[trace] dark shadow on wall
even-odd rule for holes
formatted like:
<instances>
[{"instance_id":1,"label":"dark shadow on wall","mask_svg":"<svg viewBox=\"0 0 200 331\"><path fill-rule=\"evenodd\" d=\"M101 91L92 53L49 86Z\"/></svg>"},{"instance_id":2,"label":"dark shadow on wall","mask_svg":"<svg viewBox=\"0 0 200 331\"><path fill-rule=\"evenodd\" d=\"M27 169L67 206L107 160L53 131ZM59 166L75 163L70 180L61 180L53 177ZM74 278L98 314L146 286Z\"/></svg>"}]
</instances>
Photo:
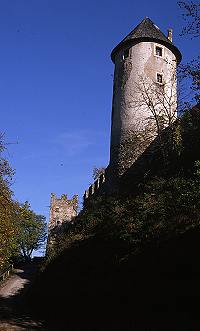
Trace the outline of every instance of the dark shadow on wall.
<instances>
[{"instance_id":1,"label":"dark shadow on wall","mask_svg":"<svg viewBox=\"0 0 200 331\"><path fill-rule=\"evenodd\" d=\"M139 184L143 184L155 176L167 178L178 176L191 177L193 174L195 169L194 165L195 161L200 160L200 105L197 105L187 112L179 119L175 122L172 128L167 128L161 132L161 140L157 137L141 155L119 180L119 189L120 193L130 194L136 192Z\"/></svg>"},{"instance_id":2,"label":"dark shadow on wall","mask_svg":"<svg viewBox=\"0 0 200 331\"><path fill-rule=\"evenodd\" d=\"M114 169L109 164L105 171L105 181L98 190L95 190L94 193L89 195L89 198L84 201L85 207L90 200L93 199L100 195L118 195L137 194L139 187L154 177L159 177L168 178L177 176L192 177L194 170L194 165L195 161L200 160L200 103L190 110L186 111L182 117L176 120L172 127L164 129L159 137L156 138L141 154L128 170L120 177L117 176Z\"/></svg>"}]
</instances>

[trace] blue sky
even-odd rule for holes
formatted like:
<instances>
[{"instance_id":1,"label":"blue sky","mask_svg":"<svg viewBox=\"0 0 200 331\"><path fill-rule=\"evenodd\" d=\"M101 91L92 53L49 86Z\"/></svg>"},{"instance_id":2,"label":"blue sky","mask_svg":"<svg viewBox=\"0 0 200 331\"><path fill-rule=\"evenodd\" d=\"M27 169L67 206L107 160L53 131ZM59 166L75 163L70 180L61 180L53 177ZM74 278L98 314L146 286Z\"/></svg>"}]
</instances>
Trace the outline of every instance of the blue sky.
<instances>
[{"instance_id":1,"label":"blue sky","mask_svg":"<svg viewBox=\"0 0 200 331\"><path fill-rule=\"evenodd\" d=\"M109 148L112 93L113 65L110 59L111 50L146 16L150 17L159 28L165 33L169 27L173 28L173 41L181 51L185 62L193 58L199 50L197 40L179 36L184 23L181 13L176 1L140 0L103 0L99 1L83 0L68 1L64 0L0 0L0 91L1 131L5 133L6 140L9 144L6 153L11 165L16 171L13 187L16 199L22 202L28 199L34 211L49 217L50 192L60 195L66 192L70 197L77 193L81 200L85 189L92 183L92 171L94 166L106 166L109 161Z\"/></svg>"}]
</instances>

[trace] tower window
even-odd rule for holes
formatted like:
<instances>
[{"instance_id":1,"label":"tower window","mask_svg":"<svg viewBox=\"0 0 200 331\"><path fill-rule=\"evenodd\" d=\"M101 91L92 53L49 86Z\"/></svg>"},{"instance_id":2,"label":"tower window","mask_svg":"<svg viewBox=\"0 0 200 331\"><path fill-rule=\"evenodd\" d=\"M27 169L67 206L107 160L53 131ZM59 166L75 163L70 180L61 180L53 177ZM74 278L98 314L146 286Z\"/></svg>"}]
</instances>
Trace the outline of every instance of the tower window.
<instances>
[{"instance_id":1,"label":"tower window","mask_svg":"<svg viewBox=\"0 0 200 331\"><path fill-rule=\"evenodd\" d=\"M163 83L163 75L158 73L157 74L157 82L161 84Z\"/></svg>"},{"instance_id":2,"label":"tower window","mask_svg":"<svg viewBox=\"0 0 200 331\"><path fill-rule=\"evenodd\" d=\"M58 217L57 216L54 220L56 226L57 225L61 224L61 223Z\"/></svg>"},{"instance_id":3,"label":"tower window","mask_svg":"<svg viewBox=\"0 0 200 331\"><path fill-rule=\"evenodd\" d=\"M163 49L161 47L157 46L156 47L156 55L162 57L163 55Z\"/></svg>"},{"instance_id":4,"label":"tower window","mask_svg":"<svg viewBox=\"0 0 200 331\"><path fill-rule=\"evenodd\" d=\"M124 51L123 58L124 59L125 59L129 57L129 49L127 49Z\"/></svg>"},{"instance_id":5,"label":"tower window","mask_svg":"<svg viewBox=\"0 0 200 331\"><path fill-rule=\"evenodd\" d=\"M59 212L59 207L56 207L55 210L55 212Z\"/></svg>"}]
</instances>

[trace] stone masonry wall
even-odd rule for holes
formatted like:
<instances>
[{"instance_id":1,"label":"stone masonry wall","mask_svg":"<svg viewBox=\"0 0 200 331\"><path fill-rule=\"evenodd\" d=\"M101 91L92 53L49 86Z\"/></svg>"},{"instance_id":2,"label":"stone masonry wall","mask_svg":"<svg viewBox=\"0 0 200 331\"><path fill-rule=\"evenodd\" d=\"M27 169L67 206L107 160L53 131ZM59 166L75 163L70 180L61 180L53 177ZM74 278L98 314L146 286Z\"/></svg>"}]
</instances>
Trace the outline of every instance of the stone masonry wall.
<instances>
[{"instance_id":1,"label":"stone masonry wall","mask_svg":"<svg viewBox=\"0 0 200 331\"><path fill-rule=\"evenodd\" d=\"M105 173L104 173L100 175L94 183L90 185L90 186L85 192L83 198L84 204L92 197L97 194L98 194L103 191L102 190L104 186L105 180Z\"/></svg>"},{"instance_id":2,"label":"stone masonry wall","mask_svg":"<svg viewBox=\"0 0 200 331\"><path fill-rule=\"evenodd\" d=\"M176 83L175 79L176 65L176 57L168 48L160 44L152 42L139 42L132 45L129 50L129 57L123 59L124 49L120 50L115 59L115 70L113 92L112 122L111 135L110 160L109 168L111 173L119 178L137 159L155 138L156 134L156 127L155 120L149 108L144 102L140 85L143 80L146 85L149 79L149 84L156 83L157 73L163 75L164 84L168 87L165 92L172 95L171 100L172 107L171 111L176 110ZM162 47L163 53L162 57L156 56L155 51L156 46Z\"/></svg>"},{"instance_id":3,"label":"stone masonry wall","mask_svg":"<svg viewBox=\"0 0 200 331\"><path fill-rule=\"evenodd\" d=\"M64 223L68 223L72 221L75 216L77 216L78 201L78 197L76 194L71 200L66 197L68 196L64 194L59 198L57 198L55 194L51 193L50 213L49 228L50 230L56 226L58 226Z\"/></svg>"},{"instance_id":4,"label":"stone masonry wall","mask_svg":"<svg viewBox=\"0 0 200 331\"><path fill-rule=\"evenodd\" d=\"M72 199L68 199L67 195L63 194L60 198L57 198L55 194L51 193L50 210L50 217L48 227L48 234L46 250L46 254L47 256L52 254L54 250L54 245L57 235L63 231L66 226L71 226L73 223L73 219L77 216L78 202L78 196L74 195Z\"/></svg>"}]
</instances>

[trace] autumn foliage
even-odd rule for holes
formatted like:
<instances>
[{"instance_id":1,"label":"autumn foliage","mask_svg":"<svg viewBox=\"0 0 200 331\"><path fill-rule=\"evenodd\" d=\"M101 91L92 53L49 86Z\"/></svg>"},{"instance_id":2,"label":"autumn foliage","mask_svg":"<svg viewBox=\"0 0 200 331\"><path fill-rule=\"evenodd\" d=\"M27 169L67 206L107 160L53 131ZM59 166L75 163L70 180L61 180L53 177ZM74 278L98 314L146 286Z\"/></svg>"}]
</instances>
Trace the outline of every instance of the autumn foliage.
<instances>
[{"instance_id":1,"label":"autumn foliage","mask_svg":"<svg viewBox=\"0 0 200 331\"><path fill-rule=\"evenodd\" d=\"M12 189L12 180L14 173L7 160L3 156L5 148L4 136L0 134L0 271L4 270L11 263L19 257L26 259L30 258L31 254L33 250L39 248L46 238L46 225L44 216L38 215L31 210L28 201L22 204L14 200Z\"/></svg>"}]
</instances>

